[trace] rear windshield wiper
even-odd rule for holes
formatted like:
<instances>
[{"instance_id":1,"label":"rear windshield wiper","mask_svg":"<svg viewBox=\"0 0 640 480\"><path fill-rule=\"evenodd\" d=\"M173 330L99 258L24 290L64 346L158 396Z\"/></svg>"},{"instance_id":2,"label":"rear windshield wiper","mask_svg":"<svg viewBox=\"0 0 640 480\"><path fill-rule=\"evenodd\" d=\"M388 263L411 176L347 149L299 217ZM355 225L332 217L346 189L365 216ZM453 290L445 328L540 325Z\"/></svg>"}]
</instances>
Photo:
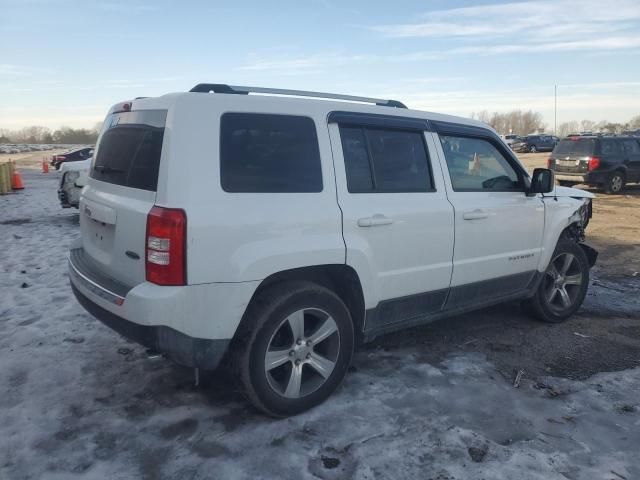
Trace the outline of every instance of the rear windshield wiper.
<instances>
[{"instance_id":1,"label":"rear windshield wiper","mask_svg":"<svg viewBox=\"0 0 640 480\"><path fill-rule=\"evenodd\" d=\"M94 170L95 170L101 173L124 173L124 171L120 169L116 169L108 166L104 166L97 165L99 166L94 166Z\"/></svg>"}]
</instances>

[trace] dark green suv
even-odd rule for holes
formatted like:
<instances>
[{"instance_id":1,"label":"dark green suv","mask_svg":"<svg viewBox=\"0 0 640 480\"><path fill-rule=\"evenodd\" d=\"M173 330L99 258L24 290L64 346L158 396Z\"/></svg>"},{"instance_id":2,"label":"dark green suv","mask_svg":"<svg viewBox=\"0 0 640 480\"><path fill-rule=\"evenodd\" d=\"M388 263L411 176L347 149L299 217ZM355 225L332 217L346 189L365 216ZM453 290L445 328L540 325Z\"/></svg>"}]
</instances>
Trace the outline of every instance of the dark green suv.
<instances>
[{"instance_id":1,"label":"dark green suv","mask_svg":"<svg viewBox=\"0 0 640 480\"><path fill-rule=\"evenodd\" d=\"M555 147L548 161L548 168L554 170L556 178L562 186L572 186L576 184L585 184L604 188L607 193L618 193L622 191L626 183L635 182L640 182L640 138L628 136L612 137L586 136L576 136L563 139Z\"/></svg>"}]
</instances>

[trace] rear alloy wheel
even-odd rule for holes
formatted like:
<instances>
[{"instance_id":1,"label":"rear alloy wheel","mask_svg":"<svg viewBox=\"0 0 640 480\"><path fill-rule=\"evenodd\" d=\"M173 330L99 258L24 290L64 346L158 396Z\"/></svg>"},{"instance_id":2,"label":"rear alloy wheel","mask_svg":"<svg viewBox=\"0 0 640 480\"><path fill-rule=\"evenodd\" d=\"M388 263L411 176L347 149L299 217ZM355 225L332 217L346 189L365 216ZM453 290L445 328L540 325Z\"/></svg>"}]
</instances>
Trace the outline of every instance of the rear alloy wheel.
<instances>
[{"instance_id":1,"label":"rear alloy wheel","mask_svg":"<svg viewBox=\"0 0 640 480\"><path fill-rule=\"evenodd\" d=\"M530 153L537 153L537 147L536 149L535 145L531 145L529 148Z\"/></svg>"},{"instance_id":2,"label":"rear alloy wheel","mask_svg":"<svg viewBox=\"0 0 640 480\"><path fill-rule=\"evenodd\" d=\"M245 344L238 351L238 365L244 388L250 401L258 408L270 415L277 417L284 417L305 411L324 401L342 382L352 358L354 346L354 333L349 311L340 298L328 289L309 282L286 282L266 289L253 302L247 313L251 319Z\"/></svg>"},{"instance_id":3,"label":"rear alloy wheel","mask_svg":"<svg viewBox=\"0 0 640 480\"><path fill-rule=\"evenodd\" d=\"M605 192L611 194L615 194L619 193L623 190L625 183L625 178L623 173L617 171L612 173L610 177L605 186Z\"/></svg>"},{"instance_id":4,"label":"rear alloy wheel","mask_svg":"<svg viewBox=\"0 0 640 480\"><path fill-rule=\"evenodd\" d=\"M312 308L295 311L283 320L270 339L265 356L265 373L270 387L277 393L287 398L297 399L313 392L323 385L335 368L340 346L340 336L336 322L326 311ZM309 323L313 324L311 328L307 327Z\"/></svg>"},{"instance_id":5,"label":"rear alloy wheel","mask_svg":"<svg viewBox=\"0 0 640 480\"><path fill-rule=\"evenodd\" d=\"M585 254L581 247L576 242L569 240L561 240L558 244L536 293L528 302L529 306L540 320L551 323L558 323L567 319L579 309L585 297L589 280L589 265Z\"/></svg>"}]
</instances>

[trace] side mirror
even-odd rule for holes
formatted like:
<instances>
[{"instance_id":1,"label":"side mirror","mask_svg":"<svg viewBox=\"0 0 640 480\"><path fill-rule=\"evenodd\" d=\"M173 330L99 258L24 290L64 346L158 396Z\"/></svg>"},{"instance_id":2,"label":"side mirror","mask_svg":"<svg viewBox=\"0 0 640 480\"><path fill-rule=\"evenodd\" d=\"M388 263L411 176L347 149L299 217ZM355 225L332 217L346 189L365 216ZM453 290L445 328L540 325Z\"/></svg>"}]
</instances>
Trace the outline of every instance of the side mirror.
<instances>
[{"instance_id":1,"label":"side mirror","mask_svg":"<svg viewBox=\"0 0 640 480\"><path fill-rule=\"evenodd\" d=\"M554 190L555 182L555 178L553 170L548 169L544 168L536 168L533 172L531 179L531 184L526 194L549 193Z\"/></svg>"}]
</instances>

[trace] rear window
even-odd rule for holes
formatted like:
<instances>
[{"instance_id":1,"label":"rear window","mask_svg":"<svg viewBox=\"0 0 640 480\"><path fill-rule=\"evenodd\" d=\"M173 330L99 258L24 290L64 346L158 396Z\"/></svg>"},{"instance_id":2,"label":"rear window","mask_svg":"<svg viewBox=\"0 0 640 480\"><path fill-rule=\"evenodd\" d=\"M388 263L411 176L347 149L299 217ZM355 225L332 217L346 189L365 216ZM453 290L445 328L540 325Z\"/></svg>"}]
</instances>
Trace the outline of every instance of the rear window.
<instances>
[{"instance_id":1,"label":"rear window","mask_svg":"<svg viewBox=\"0 0 640 480\"><path fill-rule=\"evenodd\" d=\"M321 192L323 188L320 157L315 124L311 118L302 116L246 113L225 113L221 120L221 146L220 151L221 185L226 192L283 193Z\"/></svg>"},{"instance_id":2,"label":"rear window","mask_svg":"<svg viewBox=\"0 0 640 480\"><path fill-rule=\"evenodd\" d=\"M146 110L114 114L106 121L98 143L91 172L91 177L104 182L150 191L156 191L167 110Z\"/></svg>"},{"instance_id":3,"label":"rear window","mask_svg":"<svg viewBox=\"0 0 640 480\"><path fill-rule=\"evenodd\" d=\"M554 154L565 155L587 156L593 154L595 149L596 141L595 139L583 138L573 140L571 139L563 139L557 144L553 152Z\"/></svg>"}]
</instances>

